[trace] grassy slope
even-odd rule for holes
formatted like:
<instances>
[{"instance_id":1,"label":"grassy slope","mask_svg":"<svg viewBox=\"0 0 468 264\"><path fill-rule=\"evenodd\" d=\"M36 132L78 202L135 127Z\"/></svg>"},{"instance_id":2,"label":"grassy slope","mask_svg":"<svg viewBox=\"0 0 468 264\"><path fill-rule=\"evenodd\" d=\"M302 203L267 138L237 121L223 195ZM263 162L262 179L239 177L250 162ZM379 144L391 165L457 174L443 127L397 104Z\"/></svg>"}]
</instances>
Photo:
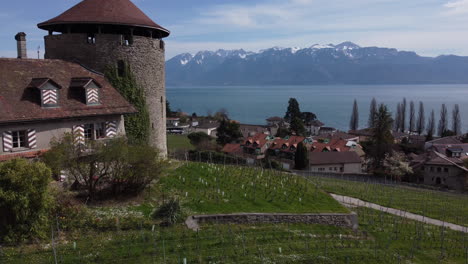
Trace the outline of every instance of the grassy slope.
<instances>
[{"instance_id":1,"label":"grassy slope","mask_svg":"<svg viewBox=\"0 0 468 264\"><path fill-rule=\"evenodd\" d=\"M180 135L168 134L167 137L167 141L168 149L169 151L182 150L189 150L194 149L194 147L190 142L187 136L185 135Z\"/></svg>"},{"instance_id":2,"label":"grassy slope","mask_svg":"<svg viewBox=\"0 0 468 264\"><path fill-rule=\"evenodd\" d=\"M387 186L376 184L372 184L320 177L315 177L310 179L325 191L350 196L385 206L406 210L415 213L457 224L468 226L468 196L466 195L407 187L397 186Z\"/></svg>"},{"instance_id":3,"label":"grassy slope","mask_svg":"<svg viewBox=\"0 0 468 264\"><path fill-rule=\"evenodd\" d=\"M467 242L463 234L439 228L369 209L357 208L360 219L360 232L329 226L296 224L292 225L204 225L201 232L194 232L186 229L182 224L168 228L156 227L153 232L150 228L141 230L94 233L78 233L68 238L68 242L62 241L57 248L57 256L61 263L182 263L183 258L187 258L187 263L354 263L358 264L375 263L465 263ZM26 247L19 255L19 249L3 249L5 255L15 255L8 258L0 258L0 263L53 263L53 252L50 246L45 249ZM72 242L76 242L75 250Z\"/></svg>"},{"instance_id":4,"label":"grassy slope","mask_svg":"<svg viewBox=\"0 0 468 264\"><path fill-rule=\"evenodd\" d=\"M330 212L350 212L328 195L301 177L289 174L255 168L210 165L198 163L189 163L175 170L173 175L161 179L160 190L168 193L172 196L178 196L184 207L188 207L194 213L203 214L249 212L307 213Z\"/></svg>"}]
</instances>

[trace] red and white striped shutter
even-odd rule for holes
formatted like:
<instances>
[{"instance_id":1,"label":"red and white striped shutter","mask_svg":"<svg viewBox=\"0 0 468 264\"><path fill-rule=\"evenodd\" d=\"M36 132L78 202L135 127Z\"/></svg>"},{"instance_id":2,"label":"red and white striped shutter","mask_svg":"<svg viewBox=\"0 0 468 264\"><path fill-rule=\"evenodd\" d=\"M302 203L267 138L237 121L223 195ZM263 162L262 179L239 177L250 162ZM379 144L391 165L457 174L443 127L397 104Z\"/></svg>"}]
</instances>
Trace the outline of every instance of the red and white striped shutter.
<instances>
[{"instance_id":1,"label":"red and white striped shutter","mask_svg":"<svg viewBox=\"0 0 468 264\"><path fill-rule=\"evenodd\" d=\"M87 100L87 104L99 104L99 93L98 88L87 88L86 91Z\"/></svg>"},{"instance_id":2,"label":"red and white striped shutter","mask_svg":"<svg viewBox=\"0 0 468 264\"><path fill-rule=\"evenodd\" d=\"M112 138L116 136L117 134L117 122L115 121L108 121L110 122L106 122L106 137Z\"/></svg>"},{"instance_id":3,"label":"red and white striped shutter","mask_svg":"<svg viewBox=\"0 0 468 264\"><path fill-rule=\"evenodd\" d=\"M73 127L73 132L74 144L78 146L79 145L84 145L85 143L84 129L84 125L78 125Z\"/></svg>"},{"instance_id":4,"label":"red and white striped shutter","mask_svg":"<svg viewBox=\"0 0 468 264\"><path fill-rule=\"evenodd\" d=\"M37 148L37 144L36 131L35 129L29 129L27 132L28 140L28 144L29 148L34 149L32 148Z\"/></svg>"},{"instance_id":5,"label":"red and white striped shutter","mask_svg":"<svg viewBox=\"0 0 468 264\"><path fill-rule=\"evenodd\" d=\"M57 90L42 90L42 93L43 105L54 105L58 104L58 97Z\"/></svg>"},{"instance_id":6,"label":"red and white striped shutter","mask_svg":"<svg viewBox=\"0 0 468 264\"><path fill-rule=\"evenodd\" d=\"M13 140L11 131L6 131L4 132L3 133L3 151L6 152L10 152L12 150L13 146Z\"/></svg>"}]
</instances>

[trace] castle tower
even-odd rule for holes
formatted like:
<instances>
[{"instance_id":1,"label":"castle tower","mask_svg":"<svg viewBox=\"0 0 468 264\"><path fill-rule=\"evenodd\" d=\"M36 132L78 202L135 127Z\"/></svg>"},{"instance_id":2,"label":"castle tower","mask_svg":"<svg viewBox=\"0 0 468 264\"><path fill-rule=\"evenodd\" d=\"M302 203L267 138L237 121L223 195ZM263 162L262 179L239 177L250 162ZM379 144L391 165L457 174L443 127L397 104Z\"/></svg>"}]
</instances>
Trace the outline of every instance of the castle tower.
<instances>
[{"instance_id":1,"label":"castle tower","mask_svg":"<svg viewBox=\"0 0 468 264\"><path fill-rule=\"evenodd\" d=\"M165 46L162 38L169 36L170 32L154 22L129 0L84 0L53 19L41 23L37 26L49 32L45 39L45 59L60 59L79 63L84 66L102 73L109 67L117 67L119 74L124 74L127 64L134 75L139 85L144 89L150 117L150 144L159 149L163 155L167 155L166 134L165 53Z\"/></svg>"}]
</instances>

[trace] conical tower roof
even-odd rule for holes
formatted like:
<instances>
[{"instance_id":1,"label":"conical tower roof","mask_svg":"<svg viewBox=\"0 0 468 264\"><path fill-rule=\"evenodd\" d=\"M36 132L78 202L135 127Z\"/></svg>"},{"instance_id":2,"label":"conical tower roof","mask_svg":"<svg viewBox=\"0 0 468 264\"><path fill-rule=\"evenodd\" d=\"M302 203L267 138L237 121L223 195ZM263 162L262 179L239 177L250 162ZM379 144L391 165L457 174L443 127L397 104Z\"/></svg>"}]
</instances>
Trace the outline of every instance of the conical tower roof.
<instances>
[{"instance_id":1,"label":"conical tower roof","mask_svg":"<svg viewBox=\"0 0 468 264\"><path fill-rule=\"evenodd\" d=\"M99 25L126 26L141 29L145 29L159 32L162 37L166 37L171 33L166 29L157 24L144 13L134 4L129 0L83 0L83 1L74 6L58 16L44 22L38 24L38 27L45 30L60 32L65 32L67 25L79 25L84 26Z\"/></svg>"}]
</instances>

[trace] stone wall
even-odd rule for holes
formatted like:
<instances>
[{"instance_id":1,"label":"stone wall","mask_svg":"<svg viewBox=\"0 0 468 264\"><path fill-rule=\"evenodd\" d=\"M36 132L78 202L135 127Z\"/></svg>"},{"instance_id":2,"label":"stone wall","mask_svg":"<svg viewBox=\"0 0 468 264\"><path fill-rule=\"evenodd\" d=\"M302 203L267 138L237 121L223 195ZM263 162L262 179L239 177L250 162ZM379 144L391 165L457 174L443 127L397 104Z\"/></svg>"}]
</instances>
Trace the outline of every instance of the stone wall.
<instances>
[{"instance_id":1,"label":"stone wall","mask_svg":"<svg viewBox=\"0 0 468 264\"><path fill-rule=\"evenodd\" d=\"M167 154L166 138L166 107L165 103L166 99L165 84L165 57L164 44L162 40L140 36L133 36L133 43L128 46L122 45L122 35L116 34L95 34L95 43L87 43L87 34L73 34L49 35L45 37L45 59L60 59L79 63L88 68L103 73L110 66L117 67L118 61L123 61L129 64L131 70L140 86L144 89L150 117L150 144L160 150L164 156Z\"/></svg>"},{"instance_id":2,"label":"stone wall","mask_svg":"<svg viewBox=\"0 0 468 264\"><path fill-rule=\"evenodd\" d=\"M199 223L243 224L266 223L299 223L316 224L331 225L356 229L358 228L358 221L357 214L353 213L348 214L332 213L306 214L269 213L241 213L237 214L226 214L204 215L195 215L191 218Z\"/></svg>"}]
</instances>

